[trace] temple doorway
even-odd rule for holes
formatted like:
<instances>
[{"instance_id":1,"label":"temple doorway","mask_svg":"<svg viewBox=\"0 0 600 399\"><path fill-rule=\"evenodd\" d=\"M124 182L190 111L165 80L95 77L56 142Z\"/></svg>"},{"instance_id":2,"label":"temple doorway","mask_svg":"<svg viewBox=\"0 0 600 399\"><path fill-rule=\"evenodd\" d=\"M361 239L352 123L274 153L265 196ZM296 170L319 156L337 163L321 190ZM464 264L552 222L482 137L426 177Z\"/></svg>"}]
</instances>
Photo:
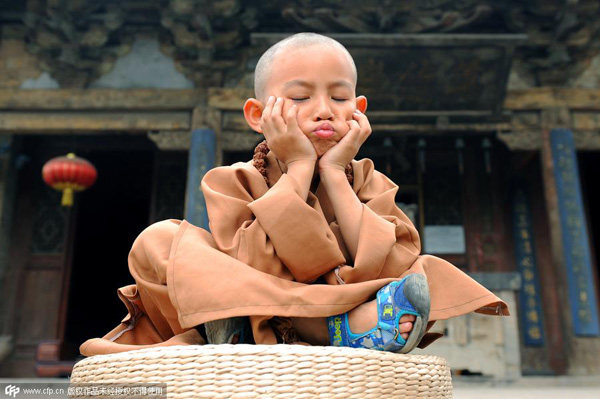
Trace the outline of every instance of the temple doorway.
<instances>
[{"instance_id":1,"label":"temple doorway","mask_svg":"<svg viewBox=\"0 0 600 399\"><path fill-rule=\"evenodd\" d=\"M600 209L597 204L600 204L600 189L597 179L597 175L600 168L600 151L579 151L578 156L579 170L582 189L582 195L587 218L587 224L592 265L592 269L595 269L595 284L598 301L600 302L600 266L598 261L600 254Z\"/></svg>"},{"instance_id":2,"label":"temple doorway","mask_svg":"<svg viewBox=\"0 0 600 399\"><path fill-rule=\"evenodd\" d=\"M74 359L79 355L78 346L87 339L94 337L101 337L117 325L127 313L124 306L117 296L117 288L135 283L128 270L127 258L130 248L138 234L149 224L149 219L153 182L153 152L147 149L129 150L112 149L105 151L90 151L86 157L97 167L99 174L98 179L94 186L80 195L73 237L73 254L63 352L64 361Z\"/></svg>"}]
</instances>

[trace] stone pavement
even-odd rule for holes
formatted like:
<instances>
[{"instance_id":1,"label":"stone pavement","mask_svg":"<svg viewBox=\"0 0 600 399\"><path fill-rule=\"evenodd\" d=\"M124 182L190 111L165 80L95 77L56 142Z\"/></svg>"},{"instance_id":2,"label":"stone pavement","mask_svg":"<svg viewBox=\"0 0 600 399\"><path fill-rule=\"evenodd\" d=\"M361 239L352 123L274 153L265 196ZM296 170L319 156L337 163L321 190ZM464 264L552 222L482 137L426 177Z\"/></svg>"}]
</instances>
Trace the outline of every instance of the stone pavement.
<instances>
[{"instance_id":1,"label":"stone pavement","mask_svg":"<svg viewBox=\"0 0 600 399\"><path fill-rule=\"evenodd\" d=\"M511 382L487 381L470 377L453 378L454 394L454 399L578 399L600 399L600 376L561 376L559 377L523 377L516 381Z\"/></svg>"}]
</instances>

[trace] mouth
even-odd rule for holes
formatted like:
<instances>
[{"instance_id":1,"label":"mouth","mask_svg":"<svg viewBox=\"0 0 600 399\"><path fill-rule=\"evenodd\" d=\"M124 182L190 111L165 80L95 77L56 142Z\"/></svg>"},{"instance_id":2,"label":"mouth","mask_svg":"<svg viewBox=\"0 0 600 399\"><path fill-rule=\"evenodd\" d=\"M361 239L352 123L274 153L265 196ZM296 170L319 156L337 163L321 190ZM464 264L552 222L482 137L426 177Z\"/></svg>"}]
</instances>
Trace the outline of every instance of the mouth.
<instances>
[{"instance_id":1,"label":"mouth","mask_svg":"<svg viewBox=\"0 0 600 399\"><path fill-rule=\"evenodd\" d=\"M319 137L324 139L331 138L335 133L335 131L332 125L328 123L324 123L320 125L312 132L314 133Z\"/></svg>"}]
</instances>

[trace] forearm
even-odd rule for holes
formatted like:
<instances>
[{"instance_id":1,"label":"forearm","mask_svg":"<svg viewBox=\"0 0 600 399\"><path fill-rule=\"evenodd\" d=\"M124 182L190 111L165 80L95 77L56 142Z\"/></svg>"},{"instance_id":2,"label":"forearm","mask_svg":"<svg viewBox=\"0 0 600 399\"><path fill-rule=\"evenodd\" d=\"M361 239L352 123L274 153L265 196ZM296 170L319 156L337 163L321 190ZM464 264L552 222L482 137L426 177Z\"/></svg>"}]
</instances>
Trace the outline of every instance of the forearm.
<instances>
[{"instance_id":1,"label":"forearm","mask_svg":"<svg viewBox=\"0 0 600 399\"><path fill-rule=\"evenodd\" d=\"M306 201L310 187L314 174L315 165L316 165L315 161L305 160L307 161L296 161L291 163L287 165L287 174L294 178L298 184L300 188L300 192L298 193L303 200Z\"/></svg>"},{"instance_id":2,"label":"forearm","mask_svg":"<svg viewBox=\"0 0 600 399\"><path fill-rule=\"evenodd\" d=\"M286 173L278 181L267 193L247 205L272 244L278 257L287 267L297 281L304 282L311 281L345 261L344 257L339 247L335 236L321 213L312 207L303 199L298 194L300 190L299 185L295 178Z\"/></svg>"},{"instance_id":3,"label":"forearm","mask_svg":"<svg viewBox=\"0 0 600 399\"><path fill-rule=\"evenodd\" d=\"M359 240L362 212L362 204L354 192L348 181L344 170L332 169L323 169L320 173L321 181L324 185L333 208L339 226L347 248L353 259L355 259Z\"/></svg>"}]
</instances>

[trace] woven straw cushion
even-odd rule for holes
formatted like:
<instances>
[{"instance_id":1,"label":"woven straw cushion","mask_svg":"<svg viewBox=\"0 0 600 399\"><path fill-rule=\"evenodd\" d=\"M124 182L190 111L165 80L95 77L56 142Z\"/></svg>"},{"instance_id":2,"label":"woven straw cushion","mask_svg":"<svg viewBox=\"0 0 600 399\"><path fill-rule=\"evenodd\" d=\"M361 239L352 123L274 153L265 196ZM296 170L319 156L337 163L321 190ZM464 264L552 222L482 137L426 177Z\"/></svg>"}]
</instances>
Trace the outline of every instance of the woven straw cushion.
<instances>
[{"instance_id":1,"label":"woven straw cushion","mask_svg":"<svg viewBox=\"0 0 600 399\"><path fill-rule=\"evenodd\" d=\"M168 398L358 398L362 399L413 398L452 398L452 384L450 370L445 359L436 356L397 354L364 349L291 345L241 345L172 346L138 350L114 354L94 356L82 360L75 365L71 377L71 383L120 384L166 383Z\"/></svg>"}]
</instances>

